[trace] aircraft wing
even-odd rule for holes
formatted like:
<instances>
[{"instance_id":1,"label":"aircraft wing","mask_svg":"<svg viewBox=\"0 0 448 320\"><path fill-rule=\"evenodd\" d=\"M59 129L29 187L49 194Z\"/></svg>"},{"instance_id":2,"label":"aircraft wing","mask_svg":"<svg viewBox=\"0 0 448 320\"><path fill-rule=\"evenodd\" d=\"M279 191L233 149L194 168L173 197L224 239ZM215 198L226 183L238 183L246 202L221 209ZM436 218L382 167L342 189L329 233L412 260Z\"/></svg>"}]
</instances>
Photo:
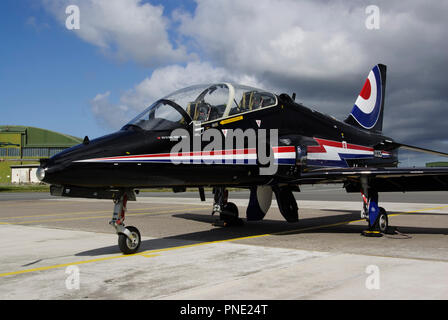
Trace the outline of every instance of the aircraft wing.
<instances>
[{"instance_id":1,"label":"aircraft wing","mask_svg":"<svg viewBox=\"0 0 448 320\"><path fill-rule=\"evenodd\" d=\"M448 168L375 168L362 168L325 168L304 172L302 173L300 178L294 181L296 184L318 184L343 183L348 192L359 192L361 189L361 177L367 177L369 180L369 184L379 192L388 192L425 191L448 191Z\"/></svg>"},{"instance_id":2,"label":"aircraft wing","mask_svg":"<svg viewBox=\"0 0 448 320\"><path fill-rule=\"evenodd\" d=\"M382 141L382 142L375 146L376 149L383 150L391 150L399 148L417 152L426 153L438 156L448 157L448 153L438 151L419 147L401 143L399 143L387 140Z\"/></svg>"}]
</instances>

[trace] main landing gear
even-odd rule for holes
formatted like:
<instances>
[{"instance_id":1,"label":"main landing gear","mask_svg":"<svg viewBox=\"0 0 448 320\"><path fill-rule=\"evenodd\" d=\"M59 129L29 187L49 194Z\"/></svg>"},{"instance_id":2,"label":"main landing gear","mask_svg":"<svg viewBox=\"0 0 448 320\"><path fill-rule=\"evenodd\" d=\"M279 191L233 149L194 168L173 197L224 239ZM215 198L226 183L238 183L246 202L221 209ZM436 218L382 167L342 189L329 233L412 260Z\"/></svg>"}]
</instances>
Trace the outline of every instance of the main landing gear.
<instances>
[{"instance_id":1,"label":"main landing gear","mask_svg":"<svg viewBox=\"0 0 448 320\"><path fill-rule=\"evenodd\" d=\"M382 207L378 207L378 192L371 188L369 188L365 180L364 180L362 184L363 185L361 193L363 200L363 208L361 212L361 218L365 218L368 223L368 229L361 233L365 236L380 236L388 232L389 227L388 216L386 210Z\"/></svg>"},{"instance_id":2,"label":"main landing gear","mask_svg":"<svg viewBox=\"0 0 448 320\"><path fill-rule=\"evenodd\" d=\"M219 214L219 220L215 221L214 226L228 227L229 226L240 226L244 224L243 220L238 217L238 210L237 206L233 203L228 201L228 190L225 189L225 187L217 187L213 189L214 197L214 202L212 215Z\"/></svg>"},{"instance_id":3,"label":"main landing gear","mask_svg":"<svg viewBox=\"0 0 448 320\"><path fill-rule=\"evenodd\" d=\"M133 254L137 252L140 246L141 242L141 236L139 230L133 226L125 227L124 222L125 218L126 206L128 199L127 193L123 193L114 199L114 210L112 220L108 223L114 227L118 235L118 245L122 253L127 254Z\"/></svg>"}]
</instances>

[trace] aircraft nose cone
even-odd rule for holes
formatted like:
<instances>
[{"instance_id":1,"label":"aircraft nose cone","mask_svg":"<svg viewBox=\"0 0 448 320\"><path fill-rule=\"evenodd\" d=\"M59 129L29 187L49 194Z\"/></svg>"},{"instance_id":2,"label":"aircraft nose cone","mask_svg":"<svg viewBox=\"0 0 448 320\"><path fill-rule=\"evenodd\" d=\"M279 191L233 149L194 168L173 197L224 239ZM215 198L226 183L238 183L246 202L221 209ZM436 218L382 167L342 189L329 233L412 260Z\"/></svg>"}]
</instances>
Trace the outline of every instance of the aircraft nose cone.
<instances>
[{"instance_id":1,"label":"aircraft nose cone","mask_svg":"<svg viewBox=\"0 0 448 320\"><path fill-rule=\"evenodd\" d=\"M39 181L43 181L45 178L46 172L46 168L40 167L39 167L36 172L36 176Z\"/></svg>"}]
</instances>

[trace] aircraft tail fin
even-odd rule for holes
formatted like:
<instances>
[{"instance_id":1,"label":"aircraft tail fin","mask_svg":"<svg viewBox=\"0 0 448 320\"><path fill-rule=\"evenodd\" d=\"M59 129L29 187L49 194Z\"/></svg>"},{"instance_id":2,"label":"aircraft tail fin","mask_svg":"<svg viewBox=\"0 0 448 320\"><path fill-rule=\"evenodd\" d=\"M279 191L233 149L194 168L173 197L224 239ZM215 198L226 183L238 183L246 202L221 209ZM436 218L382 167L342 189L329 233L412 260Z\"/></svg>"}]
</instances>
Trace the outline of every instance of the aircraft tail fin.
<instances>
[{"instance_id":1,"label":"aircraft tail fin","mask_svg":"<svg viewBox=\"0 0 448 320\"><path fill-rule=\"evenodd\" d=\"M352 110L345 122L365 130L372 131L381 132L383 124L384 102L385 93L386 75L387 67L381 63L372 68L356 100Z\"/></svg>"}]
</instances>

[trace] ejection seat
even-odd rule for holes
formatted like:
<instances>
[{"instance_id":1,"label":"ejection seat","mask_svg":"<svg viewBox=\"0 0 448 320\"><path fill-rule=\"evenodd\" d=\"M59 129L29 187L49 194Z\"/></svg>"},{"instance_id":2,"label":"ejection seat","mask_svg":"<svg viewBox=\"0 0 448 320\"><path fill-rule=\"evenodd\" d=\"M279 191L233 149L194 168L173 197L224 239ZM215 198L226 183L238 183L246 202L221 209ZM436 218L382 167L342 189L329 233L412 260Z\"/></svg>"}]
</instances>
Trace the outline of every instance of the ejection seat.
<instances>
[{"instance_id":1,"label":"ejection seat","mask_svg":"<svg viewBox=\"0 0 448 320\"><path fill-rule=\"evenodd\" d=\"M192 102L188 104L186 111L188 113L192 120L197 121L202 121L200 122L206 121L208 120L210 116L211 108L208 104L202 101L198 102Z\"/></svg>"}]
</instances>

